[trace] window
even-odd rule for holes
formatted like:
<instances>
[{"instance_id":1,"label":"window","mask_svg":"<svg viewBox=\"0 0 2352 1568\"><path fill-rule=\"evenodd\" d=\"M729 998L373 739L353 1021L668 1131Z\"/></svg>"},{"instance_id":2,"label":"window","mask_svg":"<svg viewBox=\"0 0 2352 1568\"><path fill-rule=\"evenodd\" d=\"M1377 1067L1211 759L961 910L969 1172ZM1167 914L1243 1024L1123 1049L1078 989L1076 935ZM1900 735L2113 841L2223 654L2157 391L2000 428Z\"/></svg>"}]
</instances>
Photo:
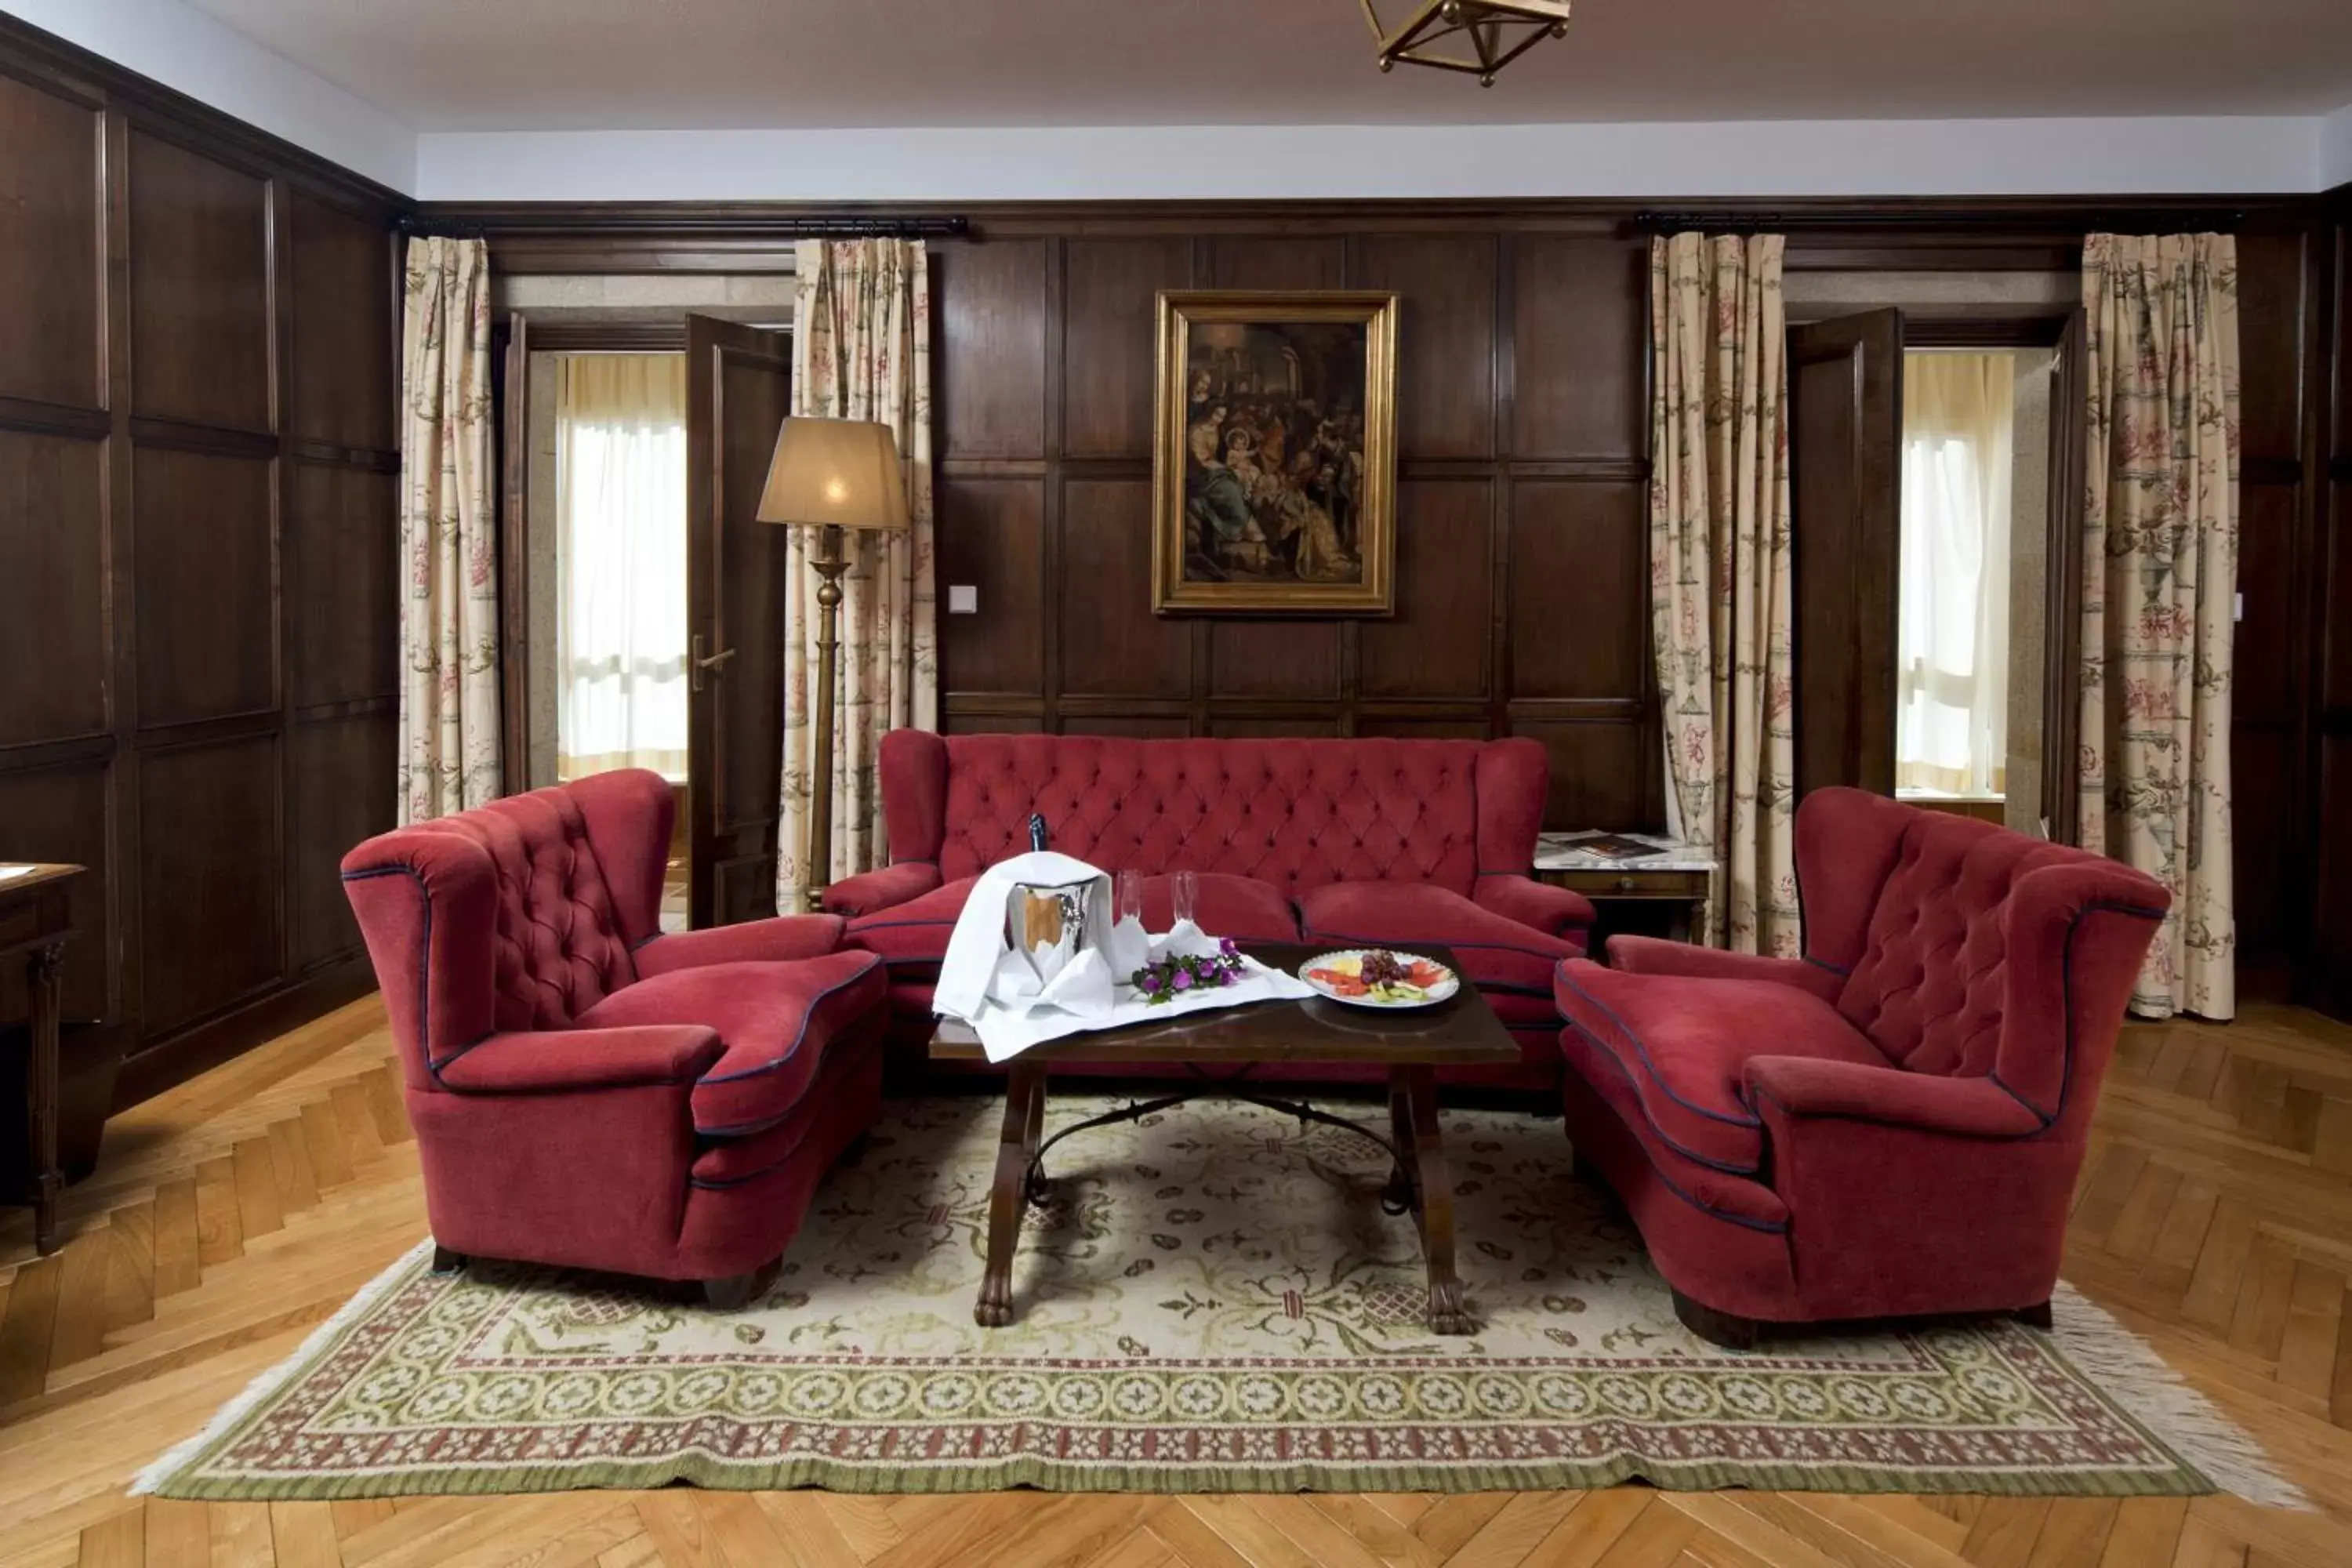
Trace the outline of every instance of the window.
<instances>
[{"instance_id":1,"label":"window","mask_svg":"<svg viewBox=\"0 0 2352 1568\"><path fill-rule=\"evenodd\" d=\"M678 782L686 778L688 744L685 369L683 354L572 354L561 361L557 421L557 769L562 781L622 767L650 767Z\"/></svg>"},{"instance_id":2,"label":"window","mask_svg":"<svg viewBox=\"0 0 2352 1568\"><path fill-rule=\"evenodd\" d=\"M1901 793L1990 799L2003 795L2008 752L2010 557L2016 357L2011 353L1918 351L1906 354L1897 652L1896 786Z\"/></svg>"}]
</instances>

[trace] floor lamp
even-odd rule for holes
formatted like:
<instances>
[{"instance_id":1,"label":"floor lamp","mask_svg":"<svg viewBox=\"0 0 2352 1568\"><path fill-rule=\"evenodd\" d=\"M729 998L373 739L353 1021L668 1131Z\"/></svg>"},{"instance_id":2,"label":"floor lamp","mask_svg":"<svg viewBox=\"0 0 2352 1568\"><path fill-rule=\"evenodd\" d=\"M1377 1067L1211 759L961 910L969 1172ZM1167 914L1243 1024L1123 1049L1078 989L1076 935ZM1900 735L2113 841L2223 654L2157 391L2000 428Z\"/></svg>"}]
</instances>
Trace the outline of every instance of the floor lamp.
<instances>
[{"instance_id":1,"label":"floor lamp","mask_svg":"<svg viewBox=\"0 0 2352 1568\"><path fill-rule=\"evenodd\" d=\"M815 557L809 564L818 575L819 665L812 721L814 768L807 855L809 908L815 910L831 879L835 705L838 656L837 614L843 596L839 580L850 564L843 556L842 530L905 531L910 527L902 468L891 427L870 421L795 416L785 419L780 431L756 516L760 522L819 529Z\"/></svg>"}]
</instances>

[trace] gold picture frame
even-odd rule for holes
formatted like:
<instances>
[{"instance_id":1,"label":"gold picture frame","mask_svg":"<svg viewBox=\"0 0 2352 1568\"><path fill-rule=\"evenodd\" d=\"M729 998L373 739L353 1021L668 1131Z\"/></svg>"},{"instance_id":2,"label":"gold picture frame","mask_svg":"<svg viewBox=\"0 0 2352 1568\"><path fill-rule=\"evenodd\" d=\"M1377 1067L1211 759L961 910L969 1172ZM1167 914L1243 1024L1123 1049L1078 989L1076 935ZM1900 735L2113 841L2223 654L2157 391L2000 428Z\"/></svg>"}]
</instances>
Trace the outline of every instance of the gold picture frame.
<instances>
[{"instance_id":1,"label":"gold picture frame","mask_svg":"<svg viewBox=\"0 0 2352 1568\"><path fill-rule=\"evenodd\" d=\"M1394 610L1395 341L1398 296L1376 290L1171 290L1157 296L1152 604L1155 614L1388 616Z\"/></svg>"}]
</instances>

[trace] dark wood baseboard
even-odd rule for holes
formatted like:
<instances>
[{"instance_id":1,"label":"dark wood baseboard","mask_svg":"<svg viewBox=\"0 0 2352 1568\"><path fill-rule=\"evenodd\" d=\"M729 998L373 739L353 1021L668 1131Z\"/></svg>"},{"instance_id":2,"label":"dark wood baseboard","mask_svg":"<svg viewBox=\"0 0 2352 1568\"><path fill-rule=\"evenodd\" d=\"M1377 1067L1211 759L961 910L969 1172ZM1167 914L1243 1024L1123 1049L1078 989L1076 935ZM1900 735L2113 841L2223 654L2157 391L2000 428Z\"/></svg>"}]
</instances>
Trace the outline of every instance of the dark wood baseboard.
<instances>
[{"instance_id":1,"label":"dark wood baseboard","mask_svg":"<svg viewBox=\"0 0 2352 1568\"><path fill-rule=\"evenodd\" d=\"M375 975L363 951L310 972L235 1009L163 1039L128 1058L121 1066L112 1100L116 1114L170 1089L260 1044L374 990Z\"/></svg>"}]
</instances>

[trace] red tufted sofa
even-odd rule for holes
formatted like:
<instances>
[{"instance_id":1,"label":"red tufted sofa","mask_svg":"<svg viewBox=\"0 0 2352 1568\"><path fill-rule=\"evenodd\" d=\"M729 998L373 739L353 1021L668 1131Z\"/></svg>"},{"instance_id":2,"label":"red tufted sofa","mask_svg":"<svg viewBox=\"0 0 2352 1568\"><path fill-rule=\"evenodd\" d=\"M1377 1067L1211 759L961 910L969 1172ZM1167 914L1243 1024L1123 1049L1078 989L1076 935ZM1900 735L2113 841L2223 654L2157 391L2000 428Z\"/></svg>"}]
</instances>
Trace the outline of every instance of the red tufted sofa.
<instances>
[{"instance_id":1,"label":"red tufted sofa","mask_svg":"<svg viewBox=\"0 0 2352 1568\"><path fill-rule=\"evenodd\" d=\"M715 1300L736 1300L790 1243L819 1177L878 1111L887 979L873 953L844 948L839 918L806 915L664 936L657 917L675 799L658 773L635 769L603 774L377 836L346 856L341 877L373 961L403 1064L407 1108L417 1136L432 1233L448 1262L477 1255L708 1283Z\"/></svg>"},{"instance_id":2,"label":"red tufted sofa","mask_svg":"<svg viewBox=\"0 0 2352 1568\"><path fill-rule=\"evenodd\" d=\"M2045 1321L2088 1121L2133 984L2169 895L2155 880L2098 856L1854 790L1831 788L1806 796L1795 825L1807 951L1801 960L1742 955L1633 937L1610 942L1611 969L1577 960L1559 972L1567 1126L1577 1148L1625 1199L1689 1326L1725 1343L1751 1342L1758 1323L2011 1310Z\"/></svg>"},{"instance_id":3,"label":"red tufted sofa","mask_svg":"<svg viewBox=\"0 0 2352 1568\"><path fill-rule=\"evenodd\" d=\"M1551 972L1560 960L1580 953L1594 911L1580 895L1538 884L1529 875L1549 780L1546 754L1535 741L1151 740L895 731L883 740L878 759L892 865L833 885L824 907L849 918L849 941L887 962L898 1035L912 1047L929 1036L936 970L973 879L990 864L1029 848L1028 818L1044 816L1050 847L1106 868L1146 871L1146 922L1160 930L1171 918L1168 872L1196 871L1203 929L1244 940L1360 944L1448 944L1525 1048L1520 1068L1482 1072L1480 1080L1550 1090L1559 1077Z\"/></svg>"}]
</instances>

